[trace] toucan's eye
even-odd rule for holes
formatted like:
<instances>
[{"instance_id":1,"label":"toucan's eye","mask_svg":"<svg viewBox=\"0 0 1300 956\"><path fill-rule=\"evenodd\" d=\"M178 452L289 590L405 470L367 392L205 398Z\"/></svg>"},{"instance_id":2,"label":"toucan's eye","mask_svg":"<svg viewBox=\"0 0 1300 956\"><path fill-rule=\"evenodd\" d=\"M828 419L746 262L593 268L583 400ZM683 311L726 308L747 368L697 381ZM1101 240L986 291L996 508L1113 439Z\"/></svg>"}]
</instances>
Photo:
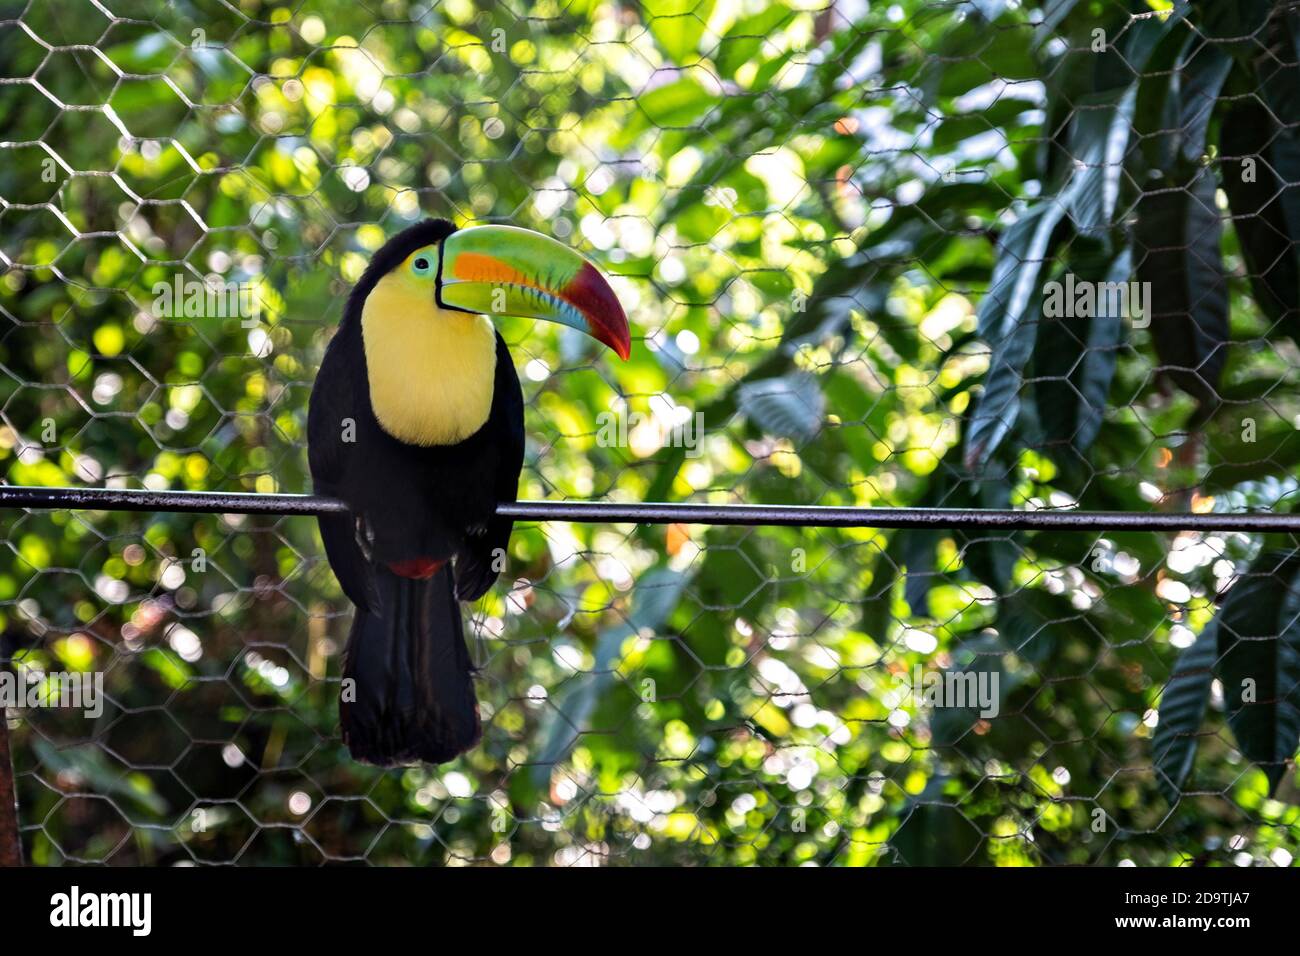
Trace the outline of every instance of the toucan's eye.
<instances>
[{"instance_id":1,"label":"toucan's eye","mask_svg":"<svg viewBox=\"0 0 1300 956\"><path fill-rule=\"evenodd\" d=\"M414 271L418 274L424 274L430 271L431 265L430 260L424 256L420 256L415 259L412 264Z\"/></svg>"}]
</instances>

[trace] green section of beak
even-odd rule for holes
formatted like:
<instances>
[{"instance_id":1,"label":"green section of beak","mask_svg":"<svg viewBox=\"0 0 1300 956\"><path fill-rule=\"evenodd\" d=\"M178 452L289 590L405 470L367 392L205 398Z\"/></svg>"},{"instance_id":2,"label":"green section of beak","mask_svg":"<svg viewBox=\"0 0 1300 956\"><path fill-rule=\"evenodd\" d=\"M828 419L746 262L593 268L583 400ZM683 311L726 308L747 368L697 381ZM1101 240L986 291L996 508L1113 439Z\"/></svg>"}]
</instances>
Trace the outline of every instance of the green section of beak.
<instances>
[{"instance_id":1,"label":"green section of beak","mask_svg":"<svg viewBox=\"0 0 1300 956\"><path fill-rule=\"evenodd\" d=\"M608 283L594 266L573 250L552 238L518 227L491 225L460 229L442 241L439 304L486 315L523 317L558 322L589 334L626 359L630 352L630 332L625 314Z\"/></svg>"}]
</instances>

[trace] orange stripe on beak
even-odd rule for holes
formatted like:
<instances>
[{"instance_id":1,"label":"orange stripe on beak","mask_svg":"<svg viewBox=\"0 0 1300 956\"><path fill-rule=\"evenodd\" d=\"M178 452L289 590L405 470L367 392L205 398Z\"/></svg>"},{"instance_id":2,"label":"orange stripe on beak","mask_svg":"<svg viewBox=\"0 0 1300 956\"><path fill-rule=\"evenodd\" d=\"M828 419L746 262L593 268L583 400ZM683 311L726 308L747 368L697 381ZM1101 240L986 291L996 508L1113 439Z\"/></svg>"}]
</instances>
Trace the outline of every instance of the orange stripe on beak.
<instances>
[{"instance_id":1,"label":"orange stripe on beak","mask_svg":"<svg viewBox=\"0 0 1300 956\"><path fill-rule=\"evenodd\" d=\"M453 265L453 277L465 281L510 284L521 285L534 288L541 288L533 280L501 260L489 255L466 251L456 256Z\"/></svg>"}]
</instances>

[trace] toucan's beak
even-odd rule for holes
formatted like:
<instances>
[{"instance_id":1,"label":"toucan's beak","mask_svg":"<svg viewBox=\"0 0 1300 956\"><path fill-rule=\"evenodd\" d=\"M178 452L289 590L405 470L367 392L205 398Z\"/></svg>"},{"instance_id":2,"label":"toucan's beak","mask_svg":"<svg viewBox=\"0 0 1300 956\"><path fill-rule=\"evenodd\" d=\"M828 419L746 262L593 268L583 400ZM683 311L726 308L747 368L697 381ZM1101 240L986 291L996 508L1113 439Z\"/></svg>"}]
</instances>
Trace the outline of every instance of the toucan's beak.
<instances>
[{"instance_id":1,"label":"toucan's beak","mask_svg":"<svg viewBox=\"0 0 1300 956\"><path fill-rule=\"evenodd\" d=\"M589 261L558 241L530 230L502 225L487 225L460 229L443 240L440 259L441 271L438 286L439 304L477 313L544 319L582 330L615 351L624 361L630 356L630 331L625 313L605 278Z\"/></svg>"}]
</instances>

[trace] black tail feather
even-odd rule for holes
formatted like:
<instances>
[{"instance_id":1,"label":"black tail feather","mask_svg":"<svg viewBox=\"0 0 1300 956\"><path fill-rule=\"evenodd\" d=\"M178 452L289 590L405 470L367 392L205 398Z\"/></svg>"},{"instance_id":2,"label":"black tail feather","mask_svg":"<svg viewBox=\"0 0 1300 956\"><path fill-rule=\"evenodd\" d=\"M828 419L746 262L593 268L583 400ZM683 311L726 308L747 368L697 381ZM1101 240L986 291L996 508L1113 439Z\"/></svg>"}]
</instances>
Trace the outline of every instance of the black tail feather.
<instances>
[{"instance_id":1,"label":"black tail feather","mask_svg":"<svg viewBox=\"0 0 1300 956\"><path fill-rule=\"evenodd\" d=\"M476 744L481 731L469 657L463 634L462 621L449 566L445 566L430 578L421 580L399 577L383 566L375 569L374 576L379 605L372 611L357 608L346 652L340 710L343 738L355 759L384 766L417 762L444 763Z\"/></svg>"}]
</instances>

